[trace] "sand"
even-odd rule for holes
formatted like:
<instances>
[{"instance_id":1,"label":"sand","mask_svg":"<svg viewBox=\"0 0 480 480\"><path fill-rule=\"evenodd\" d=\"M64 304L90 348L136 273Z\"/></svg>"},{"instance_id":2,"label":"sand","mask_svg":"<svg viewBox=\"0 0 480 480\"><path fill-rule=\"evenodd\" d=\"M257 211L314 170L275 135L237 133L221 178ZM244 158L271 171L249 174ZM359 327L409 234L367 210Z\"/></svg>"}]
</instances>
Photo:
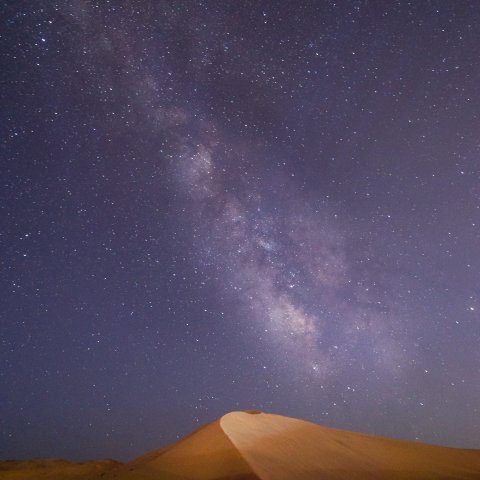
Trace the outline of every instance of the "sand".
<instances>
[{"instance_id":1,"label":"sand","mask_svg":"<svg viewBox=\"0 0 480 480\"><path fill-rule=\"evenodd\" d=\"M102 470L85 472L84 476L71 476L79 473L72 467L65 466L64 476L58 476L59 471L53 476L32 476L32 468L26 469L23 477L21 470L0 469L0 480L49 479L53 480L82 478L96 480L166 480L183 479L220 480L294 480L380 480L480 480L480 450L457 449L396 440L387 438L328 428L300 420L261 412L232 412L196 431L169 447L151 452L124 465L112 464Z\"/></svg>"}]
</instances>

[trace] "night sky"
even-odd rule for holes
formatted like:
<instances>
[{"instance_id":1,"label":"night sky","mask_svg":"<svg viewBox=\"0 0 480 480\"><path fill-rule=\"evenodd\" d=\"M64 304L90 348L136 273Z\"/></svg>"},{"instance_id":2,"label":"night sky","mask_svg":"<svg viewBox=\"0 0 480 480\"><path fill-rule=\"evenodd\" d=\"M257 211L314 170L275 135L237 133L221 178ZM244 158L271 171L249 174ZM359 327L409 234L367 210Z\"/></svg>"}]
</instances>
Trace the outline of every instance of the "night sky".
<instances>
[{"instance_id":1,"label":"night sky","mask_svg":"<svg viewBox=\"0 0 480 480\"><path fill-rule=\"evenodd\" d=\"M336 427L458 447L480 448L480 3L476 0L408 1L166 1L10 0L1 2L0 127L0 449L1 458L58 457L77 459L108 457L126 460L171 442L229 411L254 408Z\"/></svg>"}]
</instances>

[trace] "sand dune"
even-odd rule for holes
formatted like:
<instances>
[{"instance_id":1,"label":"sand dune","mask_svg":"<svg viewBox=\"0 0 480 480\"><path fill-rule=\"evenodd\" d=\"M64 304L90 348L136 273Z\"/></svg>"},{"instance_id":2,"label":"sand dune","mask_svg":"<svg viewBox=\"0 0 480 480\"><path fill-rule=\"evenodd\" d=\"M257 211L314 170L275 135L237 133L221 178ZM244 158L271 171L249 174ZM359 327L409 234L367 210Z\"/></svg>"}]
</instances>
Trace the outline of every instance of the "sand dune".
<instances>
[{"instance_id":1,"label":"sand dune","mask_svg":"<svg viewBox=\"0 0 480 480\"><path fill-rule=\"evenodd\" d=\"M162 451L154 452L125 466L112 477L123 480L164 478L169 479L261 479L270 480L296 479L300 480L317 479L333 480L358 479L418 480L423 479L480 479L480 451L453 449L401 441L322 427L311 423L291 418L257 412L233 412L199 430L183 440Z\"/></svg>"},{"instance_id":2,"label":"sand dune","mask_svg":"<svg viewBox=\"0 0 480 480\"><path fill-rule=\"evenodd\" d=\"M347 480L480 480L480 450L456 449L402 441L323 427L297 419L258 412L232 412L194 432L180 441L166 448L154 451L124 465L111 465L102 471L88 473L81 477L69 476L65 470L65 476L3 476L8 470L0 471L0 479L30 479L37 478L60 479L89 478L97 480L164 480L185 479L218 480L292 480Z\"/></svg>"}]
</instances>

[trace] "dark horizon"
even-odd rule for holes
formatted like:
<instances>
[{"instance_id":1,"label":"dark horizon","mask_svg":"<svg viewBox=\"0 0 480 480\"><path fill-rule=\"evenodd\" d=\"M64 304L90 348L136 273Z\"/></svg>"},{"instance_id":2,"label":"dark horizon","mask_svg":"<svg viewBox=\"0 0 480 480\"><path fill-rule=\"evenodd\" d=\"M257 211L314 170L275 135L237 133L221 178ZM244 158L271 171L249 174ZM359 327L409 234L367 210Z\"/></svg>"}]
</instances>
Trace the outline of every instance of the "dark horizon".
<instances>
[{"instance_id":1,"label":"dark horizon","mask_svg":"<svg viewBox=\"0 0 480 480\"><path fill-rule=\"evenodd\" d=\"M108 458L126 460L171 443L231 410L258 409L337 428L448 446L480 449L480 142L480 3L473 1L278 1L101 1L75 0L26 2L7 0L2 3L0 115L2 147L0 161L0 450L2 458L60 457L69 459Z\"/></svg>"}]
</instances>

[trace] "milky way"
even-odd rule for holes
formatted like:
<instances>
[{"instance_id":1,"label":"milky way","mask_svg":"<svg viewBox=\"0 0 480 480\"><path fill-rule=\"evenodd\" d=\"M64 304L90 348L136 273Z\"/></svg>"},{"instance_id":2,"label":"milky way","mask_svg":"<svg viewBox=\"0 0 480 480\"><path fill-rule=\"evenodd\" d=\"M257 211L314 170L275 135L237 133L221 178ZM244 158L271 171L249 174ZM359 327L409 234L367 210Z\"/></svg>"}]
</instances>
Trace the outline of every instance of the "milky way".
<instances>
[{"instance_id":1,"label":"milky way","mask_svg":"<svg viewBox=\"0 0 480 480\"><path fill-rule=\"evenodd\" d=\"M129 458L172 441L230 410L257 408L336 427L448 445L479 448L480 348L480 172L479 165L480 5L475 1L375 2L191 2L145 1L101 2L73 0L60 2L5 2L2 15L1 162L1 267L0 448L3 457Z\"/></svg>"},{"instance_id":2,"label":"milky way","mask_svg":"<svg viewBox=\"0 0 480 480\"><path fill-rule=\"evenodd\" d=\"M181 187L190 201L189 212L197 237L195 244L202 263L217 272L219 285L214 285L226 295L239 300L246 319L242 328L255 328L265 345L292 366L321 379L340 373L338 369L353 369L360 358L370 371L375 365L389 369L392 375L400 374L406 363L407 351L400 333L402 317L390 303L380 301L369 289L375 284L374 275L365 271L353 272L353 264L361 262L359 258L348 259L344 228L336 225L336 216L327 205L313 207L301 189L295 189L287 176L278 175L273 183L281 191L264 194L257 186L264 180L260 177L242 182L242 174L250 175L240 158L238 178L230 179L228 165L236 161L223 152L225 143L210 137L210 148L201 143L172 158ZM355 257L366 256L366 252L358 248ZM227 185L230 181L237 187L232 192Z\"/></svg>"}]
</instances>

